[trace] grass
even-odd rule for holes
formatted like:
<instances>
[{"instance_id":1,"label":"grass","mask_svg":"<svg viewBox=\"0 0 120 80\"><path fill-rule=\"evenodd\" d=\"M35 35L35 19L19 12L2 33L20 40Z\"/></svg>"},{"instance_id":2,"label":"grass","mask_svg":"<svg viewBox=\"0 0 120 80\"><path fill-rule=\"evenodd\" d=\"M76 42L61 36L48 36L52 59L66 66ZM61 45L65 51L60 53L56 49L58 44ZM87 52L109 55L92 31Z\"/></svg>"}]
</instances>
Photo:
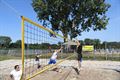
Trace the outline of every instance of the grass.
<instances>
[{"instance_id":1,"label":"grass","mask_svg":"<svg viewBox=\"0 0 120 80\"><path fill-rule=\"evenodd\" d=\"M108 55L104 54L87 54L89 55L83 54L83 59L88 60L107 60L116 61L120 61L120 54L106 54Z\"/></svg>"},{"instance_id":2,"label":"grass","mask_svg":"<svg viewBox=\"0 0 120 80\"><path fill-rule=\"evenodd\" d=\"M20 59L20 57L13 56L5 55L0 55L0 61L12 59Z\"/></svg>"},{"instance_id":3,"label":"grass","mask_svg":"<svg viewBox=\"0 0 120 80\"><path fill-rule=\"evenodd\" d=\"M120 54L111 54L107 55L105 54L95 54L95 55L91 53L87 53L89 54L83 54L83 60L107 60L116 61L120 61ZM4 60L15 59L20 59L21 57L16 56L18 57L15 56L3 55L0 56L0 61ZM68 53L64 54L58 54L58 59L63 59L73 54L74 53ZM52 54L48 53L50 54L42 54L40 57L40 59L45 59L45 58L49 59L50 58ZM35 55L28 55L30 56L26 56L29 58L35 58ZM76 55L72 57L71 56L70 60L75 60L76 59ZM106 56L107 56L107 57L106 58Z\"/></svg>"}]
</instances>

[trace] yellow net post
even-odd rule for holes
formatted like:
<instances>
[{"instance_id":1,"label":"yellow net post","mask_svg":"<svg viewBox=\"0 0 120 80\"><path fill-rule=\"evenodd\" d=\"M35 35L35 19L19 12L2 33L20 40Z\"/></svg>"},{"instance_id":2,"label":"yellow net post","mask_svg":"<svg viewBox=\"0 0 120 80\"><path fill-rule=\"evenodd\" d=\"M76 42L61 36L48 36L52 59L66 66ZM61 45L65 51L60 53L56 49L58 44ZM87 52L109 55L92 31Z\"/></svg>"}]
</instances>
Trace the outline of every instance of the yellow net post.
<instances>
[{"instance_id":1,"label":"yellow net post","mask_svg":"<svg viewBox=\"0 0 120 80\"><path fill-rule=\"evenodd\" d=\"M22 26L22 41L21 45L22 49L22 74L23 76L24 68L24 20L23 16L21 16L22 20L21 24ZM22 76L21 79L22 80Z\"/></svg>"}]
</instances>

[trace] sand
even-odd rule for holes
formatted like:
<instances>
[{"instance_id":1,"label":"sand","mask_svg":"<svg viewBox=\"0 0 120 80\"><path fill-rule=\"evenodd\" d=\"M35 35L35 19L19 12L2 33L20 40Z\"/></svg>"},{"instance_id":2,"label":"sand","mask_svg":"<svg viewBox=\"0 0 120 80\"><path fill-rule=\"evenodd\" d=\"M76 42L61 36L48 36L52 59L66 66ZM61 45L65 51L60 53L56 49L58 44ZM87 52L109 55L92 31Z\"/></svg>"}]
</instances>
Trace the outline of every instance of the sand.
<instances>
[{"instance_id":1,"label":"sand","mask_svg":"<svg viewBox=\"0 0 120 80\"><path fill-rule=\"evenodd\" d=\"M58 72L50 70L49 70L43 73L38 75L32 79L30 80L120 80L120 62L118 61L94 61L86 60L82 62L82 67L80 73L78 74L76 70L77 65L77 61L73 60L67 60L62 63L58 65L58 67L61 71L62 72ZM13 70L13 66L17 64L21 64L21 60L7 60L3 61L0 61L0 73L2 76L5 75L9 75L10 71ZM1 76L0 79L1 80L3 80ZM8 79L3 79L6 80L10 80ZM42 65L42 62L41 63Z\"/></svg>"}]
</instances>

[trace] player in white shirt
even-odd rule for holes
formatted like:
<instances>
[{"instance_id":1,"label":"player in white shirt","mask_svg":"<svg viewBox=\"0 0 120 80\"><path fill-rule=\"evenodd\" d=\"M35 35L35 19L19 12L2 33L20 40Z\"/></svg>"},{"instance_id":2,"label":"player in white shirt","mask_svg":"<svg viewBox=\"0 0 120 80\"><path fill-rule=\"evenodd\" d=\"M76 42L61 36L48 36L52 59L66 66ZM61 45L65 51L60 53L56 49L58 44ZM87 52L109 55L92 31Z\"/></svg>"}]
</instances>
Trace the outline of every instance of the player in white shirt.
<instances>
[{"instance_id":1,"label":"player in white shirt","mask_svg":"<svg viewBox=\"0 0 120 80\"><path fill-rule=\"evenodd\" d=\"M60 52L62 48L62 46L60 49L56 50L55 51L52 55L48 64L55 64L56 62L58 52Z\"/></svg>"},{"instance_id":2,"label":"player in white shirt","mask_svg":"<svg viewBox=\"0 0 120 80\"><path fill-rule=\"evenodd\" d=\"M14 68L15 69L10 72L10 76L12 80L20 80L22 74L22 70L21 72L19 65L15 65Z\"/></svg>"}]
</instances>

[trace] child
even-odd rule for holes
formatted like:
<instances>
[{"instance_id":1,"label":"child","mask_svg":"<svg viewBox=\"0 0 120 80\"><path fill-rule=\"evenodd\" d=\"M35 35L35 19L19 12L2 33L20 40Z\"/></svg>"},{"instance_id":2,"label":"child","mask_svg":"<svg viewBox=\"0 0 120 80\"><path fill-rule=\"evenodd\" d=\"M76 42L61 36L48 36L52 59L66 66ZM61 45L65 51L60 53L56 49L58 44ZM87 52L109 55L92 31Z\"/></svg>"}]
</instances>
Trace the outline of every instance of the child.
<instances>
[{"instance_id":1,"label":"child","mask_svg":"<svg viewBox=\"0 0 120 80\"><path fill-rule=\"evenodd\" d=\"M38 70L41 66L39 63L39 56L38 53L35 57L36 65L37 63L37 65Z\"/></svg>"}]
</instances>

